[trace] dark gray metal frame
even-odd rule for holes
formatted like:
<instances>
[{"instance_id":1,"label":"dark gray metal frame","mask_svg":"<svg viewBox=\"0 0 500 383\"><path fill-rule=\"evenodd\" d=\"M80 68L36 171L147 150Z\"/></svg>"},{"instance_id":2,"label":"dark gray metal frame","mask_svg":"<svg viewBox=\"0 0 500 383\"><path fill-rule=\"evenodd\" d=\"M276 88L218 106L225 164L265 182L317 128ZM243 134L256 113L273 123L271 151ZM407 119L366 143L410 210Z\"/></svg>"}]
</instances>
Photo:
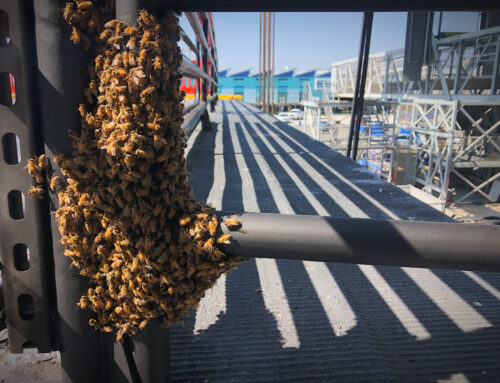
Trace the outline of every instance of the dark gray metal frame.
<instances>
[{"instance_id":1,"label":"dark gray metal frame","mask_svg":"<svg viewBox=\"0 0 500 383\"><path fill-rule=\"evenodd\" d=\"M78 105L83 94L86 57L80 48L73 46L67 39L69 32L60 17L59 0L36 0L34 8L30 2L0 0L0 9L8 13L11 42L7 47L0 47L0 72L12 72L16 78L17 103L12 107L0 106L0 134L14 133L19 137L21 164L9 165L0 159L0 172L9 182L0 183L0 244L7 312L9 319L9 341L12 351L19 352L27 342L32 342L42 351L61 350L64 382L124 382L132 379L125 353L114 341L113 336L96 332L88 326L88 313L76 309L75 303L86 288L86 281L69 268L69 260L63 257L55 221L49 222L49 208L56 209L56 197L51 194L42 201L25 195L25 218L17 221L10 218L7 193L14 188L26 194L32 181L22 168L27 157L44 152L52 156L69 150L68 127L79 127ZM243 214L238 217L244 227L244 232L232 232L234 239L226 249L229 254L249 256L420 267L436 267L475 270L500 271L500 228L493 226L466 226L458 224L398 221L383 221L260 214ZM217 70L217 53L213 31L206 15L188 15L197 38L195 44L182 32L182 38L198 57L198 67L183 57L183 75L204 79L198 103L187 108L183 128L188 134L201 119L207 121L207 105L216 102ZM153 323L135 337L130 347L140 375L145 382L169 381L169 346L168 331ZM192 9L206 6L206 2L189 1L172 2L117 0L117 16L133 21L138 9L152 2L162 9L169 5ZM386 1L375 5L371 2L351 3L341 6L377 10L393 7L397 9L422 8L434 9L444 3L437 2L399 3ZM15 270L11 248L17 243L25 243L30 249L30 268L26 271ZM243 5L217 1L209 4L211 8L241 10L245 7L278 10L279 6L269 1ZM19 316L18 297L25 293L33 295L33 310L23 311L23 316L35 314L30 321ZM286 6L295 10L314 10L318 3L291 1ZM457 3L447 2L443 9L457 9ZM478 1L473 6L488 8L488 4ZM207 73L209 60L212 65L212 73ZM335 3L332 9L343 10ZM207 97L210 84L212 97ZM207 46L209 38L214 46Z\"/></svg>"},{"instance_id":2,"label":"dark gray metal frame","mask_svg":"<svg viewBox=\"0 0 500 383\"><path fill-rule=\"evenodd\" d=\"M36 93L35 80L37 71L34 41L33 5L28 2L0 0L0 9L7 15L8 26L3 25L0 30L7 32L11 42L5 45L6 41L0 43L0 73L5 76L9 73L14 76L16 100L14 105L10 105L10 92L5 101L8 105L0 105L0 137L2 141L2 155L0 159L0 246L0 259L4 288L6 314L8 319L9 349L13 352L22 352L24 347L37 347L40 352L48 352L54 348L53 312L55 305L52 268L52 254L50 240L49 219L47 199L41 200L28 195L28 190L33 182L24 169L28 158L43 153L43 148L36 110ZM5 160L10 153L19 158L19 163L8 164ZM19 267L16 257L26 258L23 267ZM18 219L11 218L10 210L19 212ZM8 133L16 135L17 140L7 140ZM22 198L7 198L12 191Z\"/></svg>"},{"instance_id":3,"label":"dark gray metal frame","mask_svg":"<svg viewBox=\"0 0 500 383\"><path fill-rule=\"evenodd\" d=\"M64 257L54 216L48 213L57 209L57 197L51 192L42 200L29 196L27 192L33 181L24 168L27 158L44 153L50 157L70 150L69 128L78 129L81 121L76 106L82 102L88 58L81 48L73 45L68 39L70 31L61 18L60 2L56 0L39 0L33 4L29 2L0 0L0 10L9 17L9 25L0 27L1 34L9 28L10 44L0 44L0 72L13 73L16 81L16 104L9 106L0 105L0 139L8 133L15 134L20 144L16 146L15 140L6 140L2 146L3 158L13 152L21 161L13 165L4 160L0 160L0 173L7 182L0 183L0 230L1 262L6 309L9 322L9 347L12 352L22 352L24 346L36 346L40 353L58 349L61 353L63 380L69 382L124 382L133 380L126 353L114 341L114 336L97 332L88 326L89 312L76 309L76 303L87 288L87 281L70 268L70 260ZM207 104L216 102L217 58L215 47L208 47L208 18L205 13L200 16L193 14L192 18L202 17L205 26L197 39L198 53L204 65L201 69L184 56L181 68L182 75L204 80L202 99L186 113L183 128L188 132L200 121L208 123ZM143 381L169 381L169 339L168 330L161 328L158 322L153 322L128 345ZM117 1L117 16L132 21L144 4L136 1ZM26 245L30 253L30 264L27 270L16 270L13 249L16 244ZM7 197L11 190L18 190L23 195L21 203ZM8 213L16 209L18 214L24 211L24 218L15 220ZM211 75L206 73L208 59L212 65ZM53 162L50 167L57 175L60 171ZM213 96L208 97L209 85ZM188 41L191 50L195 45ZM182 39L189 40L183 32ZM210 40L215 41L212 34Z\"/></svg>"},{"instance_id":4,"label":"dark gray metal frame","mask_svg":"<svg viewBox=\"0 0 500 383\"><path fill-rule=\"evenodd\" d=\"M457 223L444 223L420 221L405 221L325 217L317 216L245 213L236 215L218 214L224 219L235 216L242 225L243 230L230 232L233 238L230 244L225 246L226 251L235 256L332 262L426 268L436 268L481 271L500 272L500 227L493 225L473 225Z\"/></svg>"},{"instance_id":5,"label":"dark gray metal frame","mask_svg":"<svg viewBox=\"0 0 500 383\"><path fill-rule=\"evenodd\" d=\"M209 105L213 113L217 100L218 64L217 52L215 44L215 36L209 20L209 15L205 12L186 12L185 14L196 36L196 46L182 30L181 37L188 47L194 52L197 57L198 66L193 63L185 55L181 64L181 71L185 77L193 78L199 80L200 87L196 102L191 108L196 108L196 113L186 113L182 127L186 135L189 135L196 125L201 122L204 129L210 129L209 117L207 109ZM209 60L211 69L209 74L208 66ZM210 47L209 41L212 43ZM200 17L202 21L200 24Z\"/></svg>"}]
</instances>

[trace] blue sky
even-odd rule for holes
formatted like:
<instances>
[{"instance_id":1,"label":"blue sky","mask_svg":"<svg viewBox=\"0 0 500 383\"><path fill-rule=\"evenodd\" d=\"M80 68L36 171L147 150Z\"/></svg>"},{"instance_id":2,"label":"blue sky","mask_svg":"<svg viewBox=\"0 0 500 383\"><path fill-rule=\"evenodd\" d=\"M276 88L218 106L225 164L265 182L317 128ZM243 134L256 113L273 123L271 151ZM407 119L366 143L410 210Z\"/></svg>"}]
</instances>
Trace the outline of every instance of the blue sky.
<instances>
[{"instance_id":1,"label":"blue sky","mask_svg":"<svg viewBox=\"0 0 500 383\"><path fill-rule=\"evenodd\" d=\"M329 69L332 62L357 57L358 52L362 18L362 13L276 13L275 69L277 73L287 67L302 70L315 68L320 69ZM218 12L213 14L219 60L219 70L231 68L231 72L252 68L255 73L259 69L259 13L224 13ZM407 14L398 12L392 13L375 13L372 32L371 53L400 48L404 47ZM477 24L477 13L467 12L446 13L443 18L443 31L466 31L473 30ZM188 34L190 29L185 19L181 17L181 25ZM435 20L437 25L437 14Z\"/></svg>"}]
</instances>

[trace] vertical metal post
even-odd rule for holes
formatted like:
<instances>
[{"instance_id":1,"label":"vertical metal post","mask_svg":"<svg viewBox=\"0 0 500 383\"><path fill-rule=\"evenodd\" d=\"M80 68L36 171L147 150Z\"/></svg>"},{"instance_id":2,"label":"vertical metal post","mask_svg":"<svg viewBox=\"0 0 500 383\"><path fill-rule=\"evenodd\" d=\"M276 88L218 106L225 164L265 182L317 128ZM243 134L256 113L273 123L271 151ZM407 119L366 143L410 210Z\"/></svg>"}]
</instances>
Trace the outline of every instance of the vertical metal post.
<instances>
[{"instance_id":1,"label":"vertical metal post","mask_svg":"<svg viewBox=\"0 0 500 383\"><path fill-rule=\"evenodd\" d=\"M74 46L69 40L69 30L61 16L59 0L41 0L35 2L37 59L39 71L37 80L38 84L42 131L45 141L45 152L49 157L69 151L71 147L68 129L79 129L80 117L77 108L83 99L88 58L81 47ZM101 362L103 358L100 347L100 334L89 326L90 312L77 309L75 305L88 287L88 280L79 275L74 268L70 268L70 259L64 256L55 218L51 215L52 236L58 309L58 324L61 340L60 346L63 382L103 382L103 371ZM59 202L54 193L50 193L50 202L55 210ZM52 166L57 167L53 161Z\"/></svg>"},{"instance_id":2,"label":"vertical metal post","mask_svg":"<svg viewBox=\"0 0 500 383\"><path fill-rule=\"evenodd\" d=\"M265 111L266 99L265 86L266 88L266 69L265 71L266 65L265 67L266 61L266 12L263 12L263 22L262 55L262 67L263 71L262 88L262 110Z\"/></svg>"},{"instance_id":3,"label":"vertical metal post","mask_svg":"<svg viewBox=\"0 0 500 383\"><path fill-rule=\"evenodd\" d=\"M202 50L202 68L205 73L208 73L208 52L207 47L203 47ZM204 78L203 80L199 80L202 81L202 99L205 103L207 100L208 81ZM204 34L207 41L208 41L208 21L206 17L202 17L202 21L203 33Z\"/></svg>"},{"instance_id":4,"label":"vertical metal post","mask_svg":"<svg viewBox=\"0 0 500 383\"><path fill-rule=\"evenodd\" d=\"M262 51L262 12L259 12L259 69L258 90L258 104L261 104L262 98L262 67L261 63Z\"/></svg>"},{"instance_id":5,"label":"vertical metal post","mask_svg":"<svg viewBox=\"0 0 500 383\"><path fill-rule=\"evenodd\" d=\"M268 42L267 63L267 90L266 88L267 96L267 105L266 110L269 114L270 110L270 70L271 48L271 12L268 12Z\"/></svg>"},{"instance_id":6,"label":"vertical metal post","mask_svg":"<svg viewBox=\"0 0 500 383\"><path fill-rule=\"evenodd\" d=\"M389 75L389 61L391 56L390 56L386 54L385 58L386 62L385 69L385 76L383 90L382 94L386 94L388 93Z\"/></svg>"},{"instance_id":7,"label":"vertical metal post","mask_svg":"<svg viewBox=\"0 0 500 383\"><path fill-rule=\"evenodd\" d=\"M357 112L358 98L361 76L360 76L363 59L363 54L365 42L366 16L364 12L363 16L361 37L360 40L360 46L358 58L358 63L356 79L355 88L353 96L350 125L346 155L347 157L351 157L351 151L353 138L354 134L355 120Z\"/></svg>"},{"instance_id":8,"label":"vertical metal post","mask_svg":"<svg viewBox=\"0 0 500 383\"><path fill-rule=\"evenodd\" d=\"M275 12L273 12L273 33L272 52L272 93L271 97L272 109L272 113L274 113L274 95L275 91L274 84L275 64Z\"/></svg>"},{"instance_id":9,"label":"vertical metal post","mask_svg":"<svg viewBox=\"0 0 500 383\"><path fill-rule=\"evenodd\" d=\"M55 310L55 294L53 282L53 263L50 239L49 209L47 199L41 200L27 193L33 181L24 168L28 158L43 153L43 144L37 111L36 76L37 74L33 2L0 0L0 8L3 17L1 21L9 23L0 26L1 32L9 32L2 37L9 37L10 41L1 41L0 47L0 138L2 142L0 160L0 263L2 268L3 288L6 314L8 318L8 342L9 350L14 353L22 353L24 348L36 347L39 352L47 352L56 349L53 318Z\"/></svg>"},{"instance_id":10,"label":"vertical metal post","mask_svg":"<svg viewBox=\"0 0 500 383\"><path fill-rule=\"evenodd\" d=\"M437 38L440 38L440 34L442 25L443 12L439 12L439 18L437 34Z\"/></svg>"},{"instance_id":11,"label":"vertical metal post","mask_svg":"<svg viewBox=\"0 0 500 383\"><path fill-rule=\"evenodd\" d=\"M144 0L116 0L115 6L117 18L118 18L125 23L131 25L137 25L137 18L139 10L144 6Z\"/></svg>"},{"instance_id":12,"label":"vertical metal post","mask_svg":"<svg viewBox=\"0 0 500 383\"><path fill-rule=\"evenodd\" d=\"M457 93L460 80L462 71L462 65L464 49L464 45L462 41L460 39L459 44L457 58L457 66L455 76L453 89L453 93L456 95ZM437 66L439 63L438 61Z\"/></svg>"},{"instance_id":13,"label":"vertical metal post","mask_svg":"<svg viewBox=\"0 0 500 383\"><path fill-rule=\"evenodd\" d=\"M363 62L360 85L359 90L359 98L357 114L356 119L356 127L354 137L354 142L352 158L355 162L356 160L359 137L361 118L362 118L364 97L365 85L366 81L367 69L369 62L369 54L371 34L372 25L373 17L373 12L366 12L366 19L365 42Z\"/></svg>"},{"instance_id":14,"label":"vertical metal post","mask_svg":"<svg viewBox=\"0 0 500 383\"><path fill-rule=\"evenodd\" d=\"M490 91L491 96L496 94L499 65L500 53L500 36L497 35L496 38L497 39L495 49L495 56L492 71L492 79Z\"/></svg>"},{"instance_id":15,"label":"vertical metal post","mask_svg":"<svg viewBox=\"0 0 500 383\"><path fill-rule=\"evenodd\" d=\"M195 80L194 79L192 80L196 81L196 94L195 98L198 103L201 99L201 93L202 95L201 86L201 79L199 78ZM201 64L201 60L200 47L201 45L199 41L197 41L196 45L198 54L197 57L197 65L199 68Z\"/></svg>"}]
</instances>

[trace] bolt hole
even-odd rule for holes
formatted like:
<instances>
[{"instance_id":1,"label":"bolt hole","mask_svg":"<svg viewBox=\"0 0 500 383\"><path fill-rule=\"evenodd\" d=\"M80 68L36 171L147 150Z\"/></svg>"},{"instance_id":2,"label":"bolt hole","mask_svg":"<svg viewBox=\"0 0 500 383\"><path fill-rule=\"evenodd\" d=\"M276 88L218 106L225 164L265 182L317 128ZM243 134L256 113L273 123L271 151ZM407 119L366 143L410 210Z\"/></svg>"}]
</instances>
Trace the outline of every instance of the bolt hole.
<instances>
[{"instance_id":1,"label":"bolt hole","mask_svg":"<svg viewBox=\"0 0 500 383\"><path fill-rule=\"evenodd\" d=\"M9 22L7 13L3 10L0 9L0 46L5 46L9 44L11 39L10 40L9 26Z\"/></svg>"},{"instance_id":2,"label":"bolt hole","mask_svg":"<svg viewBox=\"0 0 500 383\"><path fill-rule=\"evenodd\" d=\"M30 265L30 253L29 249L26 245L19 243L13 247L14 265L17 270L21 271L25 271L29 269Z\"/></svg>"},{"instance_id":3,"label":"bolt hole","mask_svg":"<svg viewBox=\"0 0 500 383\"><path fill-rule=\"evenodd\" d=\"M19 316L24 320L30 320L34 318L35 314L33 299L31 295L27 294L21 294L18 298L18 304Z\"/></svg>"},{"instance_id":4,"label":"bolt hole","mask_svg":"<svg viewBox=\"0 0 500 383\"><path fill-rule=\"evenodd\" d=\"M21 191L17 190L13 190L8 193L8 199L9 213L11 217L16 220L24 219L25 214L25 200L24 195Z\"/></svg>"},{"instance_id":5,"label":"bolt hole","mask_svg":"<svg viewBox=\"0 0 500 383\"><path fill-rule=\"evenodd\" d=\"M7 106L14 106L16 102L16 96L15 77L10 73L6 72L2 72L0 75L0 104Z\"/></svg>"},{"instance_id":6,"label":"bolt hole","mask_svg":"<svg viewBox=\"0 0 500 383\"><path fill-rule=\"evenodd\" d=\"M12 165L16 165L20 163L20 143L19 139L17 135L13 133L6 133L2 138L2 146L4 159L7 164Z\"/></svg>"}]
</instances>

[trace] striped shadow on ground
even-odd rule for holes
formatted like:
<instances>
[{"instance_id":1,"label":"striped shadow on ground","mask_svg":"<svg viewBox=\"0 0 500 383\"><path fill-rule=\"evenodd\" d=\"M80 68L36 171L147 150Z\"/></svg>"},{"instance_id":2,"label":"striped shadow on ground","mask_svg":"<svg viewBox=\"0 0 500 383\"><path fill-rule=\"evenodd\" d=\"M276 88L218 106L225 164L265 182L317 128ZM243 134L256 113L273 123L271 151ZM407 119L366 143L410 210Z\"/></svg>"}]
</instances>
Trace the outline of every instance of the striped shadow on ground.
<instances>
[{"instance_id":1,"label":"striped shadow on ground","mask_svg":"<svg viewBox=\"0 0 500 383\"><path fill-rule=\"evenodd\" d=\"M500 382L500 331L499 276L486 273L347 265L327 263L255 259L240 266L212 289L182 325L171 328L172 381L445 381L462 379ZM209 200L217 209L294 214L315 214L348 217L434 220L447 221L446 217L363 171L358 166L322 144L244 103L223 101L211 117L213 131L195 131L196 136L188 138L187 164L196 199Z\"/></svg>"}]
</instances>

